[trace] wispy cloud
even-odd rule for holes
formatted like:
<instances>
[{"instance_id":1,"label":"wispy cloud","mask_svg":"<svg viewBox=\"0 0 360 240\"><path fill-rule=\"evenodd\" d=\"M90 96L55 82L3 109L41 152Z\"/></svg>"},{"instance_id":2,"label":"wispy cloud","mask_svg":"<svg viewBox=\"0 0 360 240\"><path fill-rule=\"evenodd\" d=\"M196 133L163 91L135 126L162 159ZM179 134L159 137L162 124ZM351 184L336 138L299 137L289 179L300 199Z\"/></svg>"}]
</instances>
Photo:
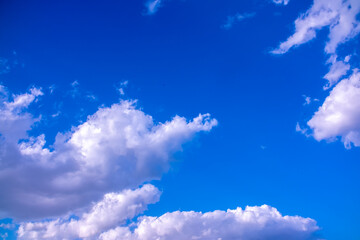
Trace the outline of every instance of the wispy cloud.
<instances>
[{"instance_id":1,"label":"wispy cloud","mask_svg":"<svg viewBox=\"0 0 360 240\"><path fill-rule=\"evenodd\" d=\"M157 12L160 6L161 8L163 0L148 0L145 4L145 5L147 12L145 12L149 15L151 15Z\"/></svg>"},{"instance_id":2,"label":"wispy cloud","mask_svg":"<svg viewBox=\"0 0 360 240\"><path fill-rule=\"evenodd\" d=\"M334 54L339 44L343 43L356 36L360 30L360 23L357 17L360 11L360 2L357 0L331 0L333 1L325 0L315 0L311 8L306 11L306 13L301 15L295 22L295 33L289 37L286 41L282 42L279 47L272 51L273 54L284 54L292 48L308 42L316 37L316 32L325 27L329 27L330 30L329 35L329 39L325 47L325 52L329 54Z\"/></svg>"},{"instance_id":3,"label":"wispy cloud","mask_svg":"<svg viewBox=\"0 0 360 240\"><path fill-rule=\"evenodd\" d=\"M125 89L127 86L129 82L128 80L123 80L125 81L120 82L117 87L116 87L118 91L121 96L125 95Z\"/></svg>"},{"instance_id":4,"label":"wispy cloud","mask_svg":"<svg viewBox=\"0 0 360 240\"><path fill-rule=\"evenodd\" d=\"M287 5L289 2L289 0L273 0L273 3L280 5Z\"/></svg>"},{"instance_id":5,"label":"wispy cloud","mask_svg":"<svg viewBox=\"0 0 360 240\"><path fill-rule=\"evenodd\" d=\"M224 25L222 25L222 29L223 28L227 30L232 28L235 23L242 21L246 19L254 17L257 14L254 12L250 12L252 13L242 13L244 14L237 13L234 15L228 16L226 21Z\"/></svg>"}]
</instances>

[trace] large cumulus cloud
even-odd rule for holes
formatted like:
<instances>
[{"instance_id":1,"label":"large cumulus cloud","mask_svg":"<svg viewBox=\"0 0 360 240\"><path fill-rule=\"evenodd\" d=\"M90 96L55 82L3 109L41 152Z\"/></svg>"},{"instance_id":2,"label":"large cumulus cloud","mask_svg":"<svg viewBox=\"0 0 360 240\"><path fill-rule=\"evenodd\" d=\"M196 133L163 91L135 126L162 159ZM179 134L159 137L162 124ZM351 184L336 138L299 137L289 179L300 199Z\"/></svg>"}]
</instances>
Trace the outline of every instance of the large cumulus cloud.
<instances>
[{"instance_id":1,"label":"large cumulus cloud","mask_svg":"<svg viewBox=\"0 0 360 240\"><path fill-rule=\"evenodd\" d=\"M42 239L61 240L82 239L87 240L98 239L147 240L230 239L239 239L248 240L257 239L298 240L315 239L314 234L319 228L313 219L296 216L282 216L276 209L266 205L223 211L218 210L205 213L192 211L186 212L168 212L158 217L140 216L150 204L156 203L160 197L160 191L152 185L143 183L147 181L160 178L161 174L168 170L172 154L180 149L183 143L189 140L198 132L211 130L218 123L207 114L201 114L189 121L182 117L177 116L164 123L154 123L153 118L137 108L135 101L122 101L111 106L100 108L82 124L65 133L59 133L52 147L46 147L46 135L29 136L29 131L40 118L32 116L27 108L43 94L41 89L33 88L26 94L10 95L5 88L1 86L0 120L2 124L0 128L1 137L0 141L0 207L2 214L8 217L15 217L19 227L17 231L18 239Z\"/></svg>"},{"instance_id":2,"label":"large cumulus cloud","mask_svg":"<svg viewBox=\"0 0 360 240\"><path fill-rule=\"evenodd\" d=\"M9 216L19 218L36 218L47 217L64 214L71 210L85 206L92 201L99 200L105 193L138 186L146 181L160 178L161 174L168 169L172 153L181 149L181 145L192 138L195 133L202 131L210 131L217 123L215 119L211 119L209 114L202 114L189 121L182 117L177 116L164 123L154 123L153 118L137 108L134 101L125 101L101 108L94 114L88 117L86 122L63 134L58 134L52 148L45 148L45 135L29 136L27 132L37 119L26 111L27 107L42 94L40 89L33 88L28 93L11 96L3 86L0 108L0 131L1 137L0 156L0 210L3 216Z\"/></svg>"},{"instance_id":3,"label":"large cumulus cloud","mask_svg":"<svg viewBox=\"0 0 360 240\"><path fill-rule=\"evenodd\" d=\"M67 220L61 219L46 222L30 223L23 223L18 230L19 239L49 239L54 240L79 238L89 240L93 239L108 240L187 240L191 239L212 240L232 240L236 239L251 240L259 239L266 240L304 240L317 239L314 234L319 228L313 219L296 216L282 216L276 209L266 205L255 207L237 208L233 210L222 211L218 210L204 213L192 211L186 212L179 211L166 213L159 217L142 216L130 224L124 224L127 219L132 219L136 213L140 213L146 209L146 205L154 202L158 199L159 191L151 185L146 185L141 188L132 191L128 190L117 194L106 194L103 200L95 204L89 212L84 214L78 219Z\"/></svg>"},{"instance_id":4,"label":"large cumulus cloud","mask_svg":"<svg viewBox=\"0 0 360 240\"><path fill-rule=\"evenodd\" d=\"M335 139L339 136L346 147L350 149L351 145L360 146L360 73L356 69L349 78L344 79L335 86L328 97L327 97L322 105L314 115L308 122L308 124L313 131L315 139L320 140L331 140Z\"/></svg>"}]
</instances>

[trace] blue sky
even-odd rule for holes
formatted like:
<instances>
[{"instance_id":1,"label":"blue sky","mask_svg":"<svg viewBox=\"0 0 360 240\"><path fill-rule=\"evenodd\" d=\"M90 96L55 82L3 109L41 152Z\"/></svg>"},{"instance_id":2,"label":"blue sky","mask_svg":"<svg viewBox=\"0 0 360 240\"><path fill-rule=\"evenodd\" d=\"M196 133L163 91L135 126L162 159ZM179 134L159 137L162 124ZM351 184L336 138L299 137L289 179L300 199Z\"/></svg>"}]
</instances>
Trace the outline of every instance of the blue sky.
<instances>
[{"instance_id":1,"label":"blue sky","mask_svg":"<svg viewBox=\"0 0 360 240\"><path fill-rule=\"evenodd\" d=\"M359 64L359 3L355 0L276 1L266 0L239 1L169 0L147 1L143 0L127 1L116 0L98 1L35 1L0 2L0 147L0 233L3 239L157 239L189 239L195 236L201 239L359 239L360 165L359 159L360 133L360 77L357 71ZM183 223L177 233L168 226L166 220ZM225 212L240 206L245 212ZM110 210L99 213L96 204ZM225 218L215 214L215 210L224 211ZM157 217L151 228L145 224L155 220L149 216ZM134 212L128 212L127 204L133 205ZM262 215L266 225L259 224ZM214 214L211 222L206 216Z\"/></svg>"}]
</instances>

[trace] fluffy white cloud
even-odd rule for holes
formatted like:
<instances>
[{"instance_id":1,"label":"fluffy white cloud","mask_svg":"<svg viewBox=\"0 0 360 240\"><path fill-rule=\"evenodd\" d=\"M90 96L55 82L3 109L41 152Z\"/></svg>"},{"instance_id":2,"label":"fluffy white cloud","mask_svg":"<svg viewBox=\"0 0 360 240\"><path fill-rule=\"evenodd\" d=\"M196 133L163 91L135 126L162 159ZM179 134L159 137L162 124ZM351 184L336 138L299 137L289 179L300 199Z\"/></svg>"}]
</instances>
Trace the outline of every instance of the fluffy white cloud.
<instances>
[{"instance_id":1,"label":"fluffy white cloud","mask_svg":"<svg viewBox=\"0 0 360 240\"><path fill-rule=\"evenodd\" d=\"M126 222L126 220L133 218L147 209L147 205L157 202L159 200L160 194L159 190L152 185L148 184L140 188L132 191L130 190L126 190L120 193L107 193L102 200L95 204L88 213L84 213L79 219L74 219L69 220L59 219L48 221L21 224L18 231L18 239L24 239L28 240L33 239L37 240L42 239L97 239L101 233Z\"/></svg>"},{"instance_id":2,"label":"fluffy white cloud","mask_svg":"<svg viewBox=\"0 0 360 240\"><path fill-rule=\"evenodd\" d=\"M276 4L287 5L289 2L289 0L274 0L272 1Z\"/></svg>"},{"instance_id":3,"label":"fluffy white cloud","mask_svg":"<svg viewBox=\"0 0 360 240\"><path fill-rule=\"evenodd\" d=\"M332 90L329 95L325 100L323 104L314 115L308 123L308 125L313 131L314 138L318 140L332 140L339 136L348 149L352 144L355 146L360 146L360 73L356 69L350 77L339 82Z\"/></svg>"},{"instance_id":4,"label":"fluffy white cloud","mask_svg":"<svg viewBox=\"0 0 360 240\"><path fill-rule=\"evenodd\" d=\"M159 217L151 217L145 216L139 217L137 221L128 223L126 221L143 212L148 205L157 201L160 193L153 185L146 185L141 188L133 191L127 190L118 194L112 193L106 194L103 200L94 205L88 213L84 213L79 219L64 220L60 219L50 221L21 224L18 231L18 239L50 239L54 240L61 239L78 239L123 240L177 240L200 239L206 240L215 239L229 240L233 239L254 240L252 239L303 240L317 239L314 234L319 228L313 219L296 216L282 216L276 209L266 205L258 207L246 207L244 210L240 208L233 210L222 211L218 210L205 213L191 211L185 212L178 211L166 213Z\"/></svg>"},{"instance_id":5,"label":"fluffy white cloud","mask_svg":"<svg viewBox=\"0 0 360 240\"><path fill-rule=\"evenodd\" d=\"M336 50L338 45L345 42L358 34L360 30L360 23L357 17L360 11L360 1L356 0L314 0L312 7L299 17L295 22L295 33L284 42L282 42L278 48L271 52L275 54L283 54L293 47L300 45L309 41L316 37L316 31L317 31L325 27L329 27L329 39L325 47L325 52L333 54Z\"/></svg>"},{"instance_id":6,"label":"fluffy white cloud","mask_svg":"<svg viewBox=\"0 0 360 240\"><path fill-rule=\"evenodd\" d=\"M27 137L26 132L34 122L38 120L32 117L33 116L25 111L29 106L33 102L40 96L43 95L41 89L37 88L31 88L28 93L16 95L8 96L10 95L4 86L0 85L0 141L2 144L5 138L7 143L16 143L19 139Z\"/></svg>"},{"instance_id":7,"label":"fluffy white cloud","mask_svg":"<svg viewBox=\"0 0 360 240\"><path fill-rule=\"evenodd\" d=\"M118 227L101 234L100 240L114 240L118 239L129 240L182 240L197 239L206 240L217 239L228 240L237 239L248 240L259 239L268 240L273 239L282 240L303 240L316 239L314 234L318 229L315 221L309 218L304 218L297 216L282 216L276 209L266 205L258 207L246 207L245 210L238 208L234 210L221 211L219 210L204 213L191 211L189 212L182 212L178 211L165 214L159 217L141 217L136 227L132 232L126 227Z\"/></svg>"},{"instance_id":8,"label":"fluffy white cloud","mask_svg":"<svg viewBox=\"0 0 360 240\"><path fill-rule=\"evenodd\" d=\"M123 101L110 107L101 108L94 114L88 117L86 122L64 134L58 134L52 148L45 148L45 135L40 135L36 137L29 137L27 132L35 120L29 113L24 112L25 108L38 96L42 94L39 89L31 89L30 93L13 96L13 101L9 100L7 95L3 94L0 110L0 196L0 211L3 216L21 218L35 218L48 217L66 213L71 210L88 205L92 201L98 201L105 193L135 187L149 180L159 179L162 173L168 170L172 153L181 149L181 145L192 138L195 133L202 131L210 131L217 123L215 119L211 119L209 114L200 115L190 121L178 116L167 122L156 124L151 117L135 107L135 103L130 101Z\"/></svg>"}]
</instances>

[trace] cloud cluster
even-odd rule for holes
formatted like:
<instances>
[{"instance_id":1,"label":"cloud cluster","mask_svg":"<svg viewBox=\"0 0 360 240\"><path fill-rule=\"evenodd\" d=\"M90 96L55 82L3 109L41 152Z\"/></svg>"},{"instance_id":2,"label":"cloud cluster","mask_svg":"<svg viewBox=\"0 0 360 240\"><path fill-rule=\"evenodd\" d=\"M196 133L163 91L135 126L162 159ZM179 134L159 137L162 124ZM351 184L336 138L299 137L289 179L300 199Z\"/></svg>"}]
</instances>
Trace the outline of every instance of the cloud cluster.
<instances>
[{"instance_id":1,"label":"cloud cluster","mask_svg":"<svg viewBox=\"0 0 360 240\"><path fill-rule=\"evenodd\" d=\"M192 138L195 133L202 131L210 131L217 123L216 119L211 119L209 114L200 115L190 121L178 116L167 122L156 124L151 117L135 107L135 101L123 101L108 107L101 108L94 114L88 117L86 122L63 134L58 134L54 144L51 148L47 147L44 134L35 137L27 135L32 125L37 119L24 110L42 94L40 89L33 88L28 93L11 96L1 87L2 97L0 107L0 196L0 210L3 216L9 216L19 218L36 218L56 216L87 205L91 202L99 200L105 193L135 187L147 181L160 178L162 173L168 170L172 154L181 149L181 145Z\"/></svg>"},{"instance_id":2,"label":"cloud cluster","mask_svg":"<svg viewBox=\"0 0 360 240\"><path fill-rule=\"evenodd\" d=\"M29 223L22 224L18 231L19 239L50 239L54 240L61 239L88 239L115 240L119 239L126 240L152 240L156 239L173 240L204 239L202 240L219 239L228 240L235 239L252 240L250 239L305 240L316 239L314 234L318 229L315 221L309 218L304 218L296 216L282 216L276 209L266 205L255 207L238 208L234 210L208 212L204 213L191 211L187 212L178 211L166 213L159 217L153 217L143 216L133 223L129 225L124 224L127 220L144 211L148 204L156 202L159 196L159 191L151 185L146 185L141 188L132 191L128 190L118 194L113 193L105 195L104 199L93 206L89 213L85 213L78 219L65 220L59 219L47 222Z\"/></svg>"},{"instance_id":3,"label":"cloud cluster","mask_svg":"<svg viewBox=\"0 0 360 240\"><path fill-rule=\"evenodd\" d=\"M278 48L272 51L273 54L281 54L285 53L294 47L305 43L316 37L316 32L321 29L328 27L329 29L328 40L323 51L330 56L327 62L330 65L329 72L323 76L328 82L324 88L326 90L333 89L325 100L323 104L308 122L308 126L312 129L314 138L318 140L334 140L339 136L348 149L351 145L360 146L360 139L359 96L359 74L357 69L351 67L350 60L350 55L345 56L339 61L337 51L338 46L352 39L360 33L360 21L358 17L360 13L360 1L356 0L314 0L313 5L295 21L295 33L289 37L286 41L282 42ZM300 128L298 124L297 130L308 136L308 130ZM353 74L342 80L341 79L347 76L351 69Z\"/></svg>"},{"instance_id":4,"label":"cloud cluster","mask_svg":"<svg viewBox=\"0 0 360 240\"><path fill-rule=\"evenodd\" d=\"M17 232L19 239L83 239L87 240L98 239L108 240L113 239L133 240L148 239L245 239L315 239L313 235L318 229L315 221L308 218L283 216L274 208L268 206L240 208L233 210L203 213L199 212L179 212L166 213L159 217L140 216L137 220L133 219L143 213L149 204L157 202L160 196L160 191L152 185L146 184L139 188L138 186L149 180L160 178L161 174L168 169L172 153L181 149L181 145L192 138L199 131L210 131L217 123L216 119L211 119L209 114L200 115L190 121L178 116L164 123L154 123L153 118L137 108L134 101L125 101L102 108L88 118L86 122L63 134L59 133L53 146L47 148L44 134L34 137L28 133L34 123L41 119L33 117L28 111L28 107L43 95L41 89L31 88L27 94L10 95L5 88L1 85L0 130L1 135L0 154L0 205L3 215L25 219L47 218L34 222L22 221ZM52 217L62 215L60 218Z\"/></svg>"}]
</instances>

